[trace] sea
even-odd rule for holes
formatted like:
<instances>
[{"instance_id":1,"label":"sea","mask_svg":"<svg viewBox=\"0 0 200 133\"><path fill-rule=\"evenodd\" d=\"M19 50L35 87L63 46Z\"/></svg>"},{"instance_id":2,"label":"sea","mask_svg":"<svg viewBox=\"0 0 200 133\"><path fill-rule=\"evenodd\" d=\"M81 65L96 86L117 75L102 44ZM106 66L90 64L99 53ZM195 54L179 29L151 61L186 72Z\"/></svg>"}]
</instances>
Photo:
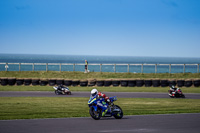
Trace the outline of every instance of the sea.
<instances>
[{"instance_id":1,"label":"sea","mask_svg":"<svg viewBox=\"0 0 200 133\"><path fill-rule=\"evenodd\" d=\"M47 68L50 71L79 71L84 72L85 68L84 64L86 59L88 62L88 72L116 72L145 73L198 73L199 71L200 58L172 57L152 57L130 56L102 56L80 55L55 55L23 54L0 54L0 71L46 71ZM19 63L23 63L19 66ZM30 63L28 64L22 64L24 63ZM48 68L46 65L48 62ZM31 64L35 63L34 66ZM58 63L56 64L51 64L53 63ZM7 67L6 65L7 62Z\"/></svg>"}]
</instances>

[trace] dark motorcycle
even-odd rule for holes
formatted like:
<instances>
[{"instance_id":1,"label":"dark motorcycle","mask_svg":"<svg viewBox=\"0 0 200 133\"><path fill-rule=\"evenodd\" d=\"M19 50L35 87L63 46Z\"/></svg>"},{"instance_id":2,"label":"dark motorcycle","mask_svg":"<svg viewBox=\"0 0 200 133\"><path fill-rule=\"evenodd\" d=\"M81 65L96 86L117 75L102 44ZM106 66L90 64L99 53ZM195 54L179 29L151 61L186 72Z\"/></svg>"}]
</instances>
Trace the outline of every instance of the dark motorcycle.
<instances>
[{"instance_id":1,"label":"dark motorcycle","mask_svg":"<svg viewBox=\"0 0 200 133\"><path fill-rule=\"evenodd\" d=\"M172 98L185 98L185 96L182 92L181 89L177 88L176 90L172 91L173 90L168 90L169 94L168 95Z\"/></svg>"},{"instance_id":2,"label":"dark motorcycle","mask_svg":"<svg viewBox=\"0 0 200 133\"><path fill-rule=\"evenodd\" d=\"M71 92L68 87L60 86L56 86L58 87L53 87L55 90L55 94L58 95L68 95L66 94L71 95Z\"/></svg>"}]
</instances>

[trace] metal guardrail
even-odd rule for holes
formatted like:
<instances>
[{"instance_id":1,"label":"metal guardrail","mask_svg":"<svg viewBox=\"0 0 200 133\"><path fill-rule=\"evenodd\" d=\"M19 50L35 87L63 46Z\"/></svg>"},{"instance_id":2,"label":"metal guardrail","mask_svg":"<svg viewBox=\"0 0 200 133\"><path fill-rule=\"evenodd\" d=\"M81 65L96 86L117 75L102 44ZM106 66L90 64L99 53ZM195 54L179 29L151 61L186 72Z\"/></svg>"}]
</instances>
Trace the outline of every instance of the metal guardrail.
<instances>
[{"instance_id":1,"label":"metal guardrail","mask_svg":"<svg viewBox=\"0 0 200 133\"><path fill-rule=\"evenodd\" d=\"M173 66L183 66L183 73L185 73L186 67L187 66L196 66L197 68L196 72L199 73L199 64L89 64L89 66L99 66L100 72L102 72L102 66L106 65L107 66L114 66L114 72L116 72L116 66L127 66L127 72L130 72L130 67L133 66L141 66L141 73L145 72L144 71L144 66L155 66L155 73L157 73L158 66L168 66L169 68L169 73L171 73L172 67ZM19 71L21 71L21 65L32 65L32 71L35 71L35 66L39 65L46 66L46 71L48 71L48 66L52 65L55 66L59 66L59 70L61 73L62 69L62 66L73 66L73 71L75 71L75 66L81 65L83 66L86 64L82 63L0 63L0 65L5 65L5 71L8 71L9 65L19 65Z\"/></svg>"}]
</instances>

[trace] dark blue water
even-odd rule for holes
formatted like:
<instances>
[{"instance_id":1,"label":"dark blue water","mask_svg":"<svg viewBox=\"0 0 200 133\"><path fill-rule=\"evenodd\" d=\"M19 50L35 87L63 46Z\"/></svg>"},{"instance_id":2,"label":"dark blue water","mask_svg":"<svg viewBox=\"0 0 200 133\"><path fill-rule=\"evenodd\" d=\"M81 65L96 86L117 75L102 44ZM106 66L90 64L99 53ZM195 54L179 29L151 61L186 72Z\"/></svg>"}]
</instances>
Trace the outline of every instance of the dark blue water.
<instances>
[{"instance_id":1,"label":"dark blue water","mask_svg":"<svg viewBox=\"0 0 200 133\"><path fill-rule=\"evenodd\" d=\"M155 65L150 66L144 65L147 64L158 64L157 67L157 73L180 73L184 72L184 67L182 66L171 66L171 72L169 66L170 65L163 66L159 66L159 64L200 64L200 58L190 58L168 57L145 57L117 56L91 56L69 55L42 55L22 54L0 54L0 63L76 63L84 63L86 59L87 61L88 59L89 66L88 66L90 71L95 72L99 72L100 70L100 66L98 65L89 65L94 63L99 64L104 64L101 68L102 72L128 72L128 66L126 65L122 65L114 67L114 65L104 65L107 64L144 64L143 69L141 65L136 66L134 65L130 65L129 68L129 72L138 73L144 72L145 73L155 73ZM76 65L74 69L72 65L62 65L61 67L61 71L84 71L84 66L82 65ZM199 70L197 65L186 65L185 68L185 72L188 72L195 73ZM31 65L21 65L21 71L33 71L33 66ZM42 71L46 70L46 66L44 65L35 65L34 67L34 71ZM48 70L51 71L59 71L60 69L59 65L48 65ZM19 71L19 65L16 65L8 64L9 66L8 71ZM5 64L0 64L0 71L5 71Z\"/></svg>"}]
</instances>

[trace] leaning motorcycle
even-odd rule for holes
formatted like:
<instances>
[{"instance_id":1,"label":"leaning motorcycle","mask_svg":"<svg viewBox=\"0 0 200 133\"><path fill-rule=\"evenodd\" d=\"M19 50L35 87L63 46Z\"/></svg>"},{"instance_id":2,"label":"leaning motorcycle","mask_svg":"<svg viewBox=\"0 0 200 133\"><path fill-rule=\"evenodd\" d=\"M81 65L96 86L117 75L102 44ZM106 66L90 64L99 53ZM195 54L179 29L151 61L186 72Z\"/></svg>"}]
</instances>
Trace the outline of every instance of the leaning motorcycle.
<instances>
[{"instance_id":1,"label":"leaning motorcycle","mask_svg":"<svg viewBox=\"0 0 200 133\"><path fill-rule=\"evenodd\" d=\"M106 117L110 117L114 116L117 119L121 119L123 116L123 112L121 108L117 105L113 105L115 104L113 102L117 100L116 96L112 97L109 98L111 104L109 104L106 102L104 102L104 98L98 98L97 94L96 96L93 96L95 97L89 99L88 103L89 109L90 107L89 112L90 114L93 119L98 120L102 117ZM106 110L107 110L106 114L103 116L102 115L102 113Z\"/></svg>"},{"instance_id":2,"label":"leaning motorcycle","mask_svg":"<svg viewBox=\"0 0 200 133\"><path fill-rule=\"evenodd\" d=\"M61 88L60 90L58 86L56 86L52 88L56 89L55 90L55 94L58 95L68 95L66 94L71 95L71 92L68 87L61 87Z\"/></svg>"},{"instance_id":3,"label":"leaning motorcycle","mask_svg":"<svg viewBox=\"0 0 200 133\"><path fill-rule=\"evenodd\" d=\"M181 90L182 89L177 88L179 89L177 89L174 91L168 90L169 93L167 94L172 98L185 98L185 96Z\"/></svg>"}]
</instances>

